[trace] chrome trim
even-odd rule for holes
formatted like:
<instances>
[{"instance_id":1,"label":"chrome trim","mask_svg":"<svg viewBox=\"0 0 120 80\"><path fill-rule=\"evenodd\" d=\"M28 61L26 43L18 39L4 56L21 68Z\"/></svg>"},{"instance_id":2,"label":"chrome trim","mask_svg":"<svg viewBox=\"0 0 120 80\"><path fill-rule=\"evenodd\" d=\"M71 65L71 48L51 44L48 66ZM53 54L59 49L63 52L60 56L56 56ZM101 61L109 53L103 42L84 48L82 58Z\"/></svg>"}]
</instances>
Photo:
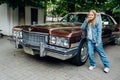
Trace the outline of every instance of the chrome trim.
<instances>
[{"instance_id":1,"label":"chrome trim","mask_svg":"<svg viewBox=\"0 0 120 80\"><path fill-rule=\"evenodd\" d=\"M38 46L39 47L42 41L43 44L44 43L49 42L47 41L48 39L48 34L44 33L37 32L23 31L23 43L27 45L36 46Z\"/></svg>"},{"instance_id":2,"label":"chrome trim","mask_svg":"<svg viewBox=\"0 0 120 80\"><path fill-rule=\"evenodd\" d=\"M18 48L19 43L20 43L18 38L16 38L15 43L15 48L19 49Z\"/></svg>"},{"instance_id":3,"label":"chrome trim","mask_svg":"<svg viewBox=\"0 0 120 80\"><path fill-rule=\"evenodd\" d=\"M82 48L81 50L81 54L80 58L81 56L81 61L84 62L86 61L88 54L88 52L87 43L84 43Z\"/></svg>"},{"instance_id":4,"label":"chrome trim","mask_svg":"<svg viewBox=\"0 0 120 80\"><path fill-rule=\"evenodd\" d=\"M78 47L76 47L69 49L62 48L49 45L47 45L43 43L41 43L39 47L35 48L32 46L28 47L34 50L32 51L37 50L37 54L41 55L39 56L41 57L48 56L56 58L63 60L65 60L71 58L77 54L76 51L77 53ZM27 46L23 44L23 46L27 47ZM36 54L35 52L34 54Z\"/></svg>"},{"instance_id":5,"label":"chrome trim","mask_svg":"<svg viewBox=\"0 0 120 80\"><path fill-rule=\"evenodd\" d=\"M12 36L15 38L22 38L22 31L20 30L12 30ZM21 33L21 34L20 35L20 33Z\"/></svg>"},{"instance_id":6,"label":"chrome trim","mask_svg":"<svg viewBox=\"0 0 120 80\"><path fill-rule=\"evenodd\" d=\"M41 42L40 45L40 57L44 57L46 55L45 50L44 46L45 48L44 43Z\"/></svg>"},{"instance_id":7,"label":"chrome trim","mask_svg":"<svg viewBox=\"0 0 120 80\"><path fill-rule=\"evenodd\" d=\"M65 60L66 60L72 57L74 55L70 54L66 55L59 54L52 52L47 52L47 54L45 55L50 56L58 59Z\"/></svg>"},{"instance_id":8,"label":"chrome trim","mask_svg":"<svg viewBox=\"0 0 120 80\"><path fill-rule=\"evenodd\" d=\"M54 50L64 53L70 52L70 51L78 49L78 47L71 48L69 49L57 47L49 45L48 45L44 48Z\"/></svg>"},{"instance_id":9,"label":"chrome trim","mask_svg":"<svg viewBox=\"0 0 120 80\"><path fill-rule=\"evenodd\" d=\"M15 44L15 48L19 49L19 45L21 45L23 40L21 34L22 36L22 31L20 30L14 30L13 28L12 32L11 41L13 41Z\"/></svg>"},{"instance_id":10,"label":"chrome trim","mask_svg":"<svg viewBox=\"0 0 120 80\"><path fill-rule=\"evenodd\" d=\"M69 49L62 48L51 46L47 46L47 48L45 48L46 54L48 56L49 56L63 60L66 60L71 58L77 54L76 51L77 53L78 47L76 47Z\"/></svg>"},{"instance_id":11,"label":"chrome trim","mask_svg":"<svg viewBox=\"0 0 120 80\"><path fill-rule=\"evenodd\" d=\"M33 33L37 34L48 35L48 33L47 33L35 32L23 30L23 32Z\"/></svg>"}]
</instances>

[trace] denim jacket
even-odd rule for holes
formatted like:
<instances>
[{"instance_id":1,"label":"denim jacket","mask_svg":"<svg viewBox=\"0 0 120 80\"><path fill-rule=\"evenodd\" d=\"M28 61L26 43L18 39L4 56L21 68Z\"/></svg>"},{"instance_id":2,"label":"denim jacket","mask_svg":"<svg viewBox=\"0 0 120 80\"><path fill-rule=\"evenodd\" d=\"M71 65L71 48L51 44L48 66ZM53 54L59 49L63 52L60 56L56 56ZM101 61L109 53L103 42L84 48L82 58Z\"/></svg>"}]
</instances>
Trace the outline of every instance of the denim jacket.
<instances>
[{"instance_id":1,"label":"denim jacket","mask_svg":"<svg viewBox=\"0 0 120 80\"><path fill-rule=\"evenodd\" d=\"M98 44L102 43L102 38L101 40L102 36L102 24L100 19L98 18L97 17L94 25L92 28L92 37L93 39L92 40L93 42ZM91 24L87 22L89 21L86 19L83 23L81 27L81 29L85 30L86 29L87 31L87 35L89 30L88 26L89 28L90 26L89 25ZM89 39L88 38L88 34L87 36L88 41ZM85 28L85 27L86 27L87 28Z\"/></svg>"}]
</instances>

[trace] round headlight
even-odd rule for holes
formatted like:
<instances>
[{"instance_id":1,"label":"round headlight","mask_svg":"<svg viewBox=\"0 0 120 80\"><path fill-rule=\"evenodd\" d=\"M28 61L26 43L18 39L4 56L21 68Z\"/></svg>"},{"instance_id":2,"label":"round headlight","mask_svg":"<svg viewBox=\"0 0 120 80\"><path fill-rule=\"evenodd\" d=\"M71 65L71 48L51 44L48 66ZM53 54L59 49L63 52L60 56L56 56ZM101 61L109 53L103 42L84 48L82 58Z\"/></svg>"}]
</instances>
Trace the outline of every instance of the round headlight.
<instances>
[{"instance_id":1,"label":"round headlight","mask_svg":"<svg viewBox=\"0 0 120 80\"><path fill-rule=\"evenodd\" d=\"M56 37L52 36L51 37L51 43L54 44L56 43Z\"/></svg>"},{"instance_id":2,"label":"round headlight","mask_svg":"<svg viewBox=\"0 0 120 80\"><path fill-rule=\"evenodd\" d=\"M69 43L67 39L64 39L63 46L68 47L69 47Z\"/></svg>"},{"instance_id":3,"label":"round headlight","mask_svg":"<svg viewBox=\"0 0 120 80\"><path fill-rule=\"evenodd\" d=\"M57 36L56 45L61 46L62 39L58 37Z\"/></svg>"},{"instance_id":4,"label":"round headlight","mask_svg":"<svg viewBox=\"0 0 120 80\"><path fill-rule=\"evenodd\" d=\"M53 44L57 46L65 47L69 48L69 40L66 38L60 37L50 36L50 44Z\"/></svg>"}]
</instances>

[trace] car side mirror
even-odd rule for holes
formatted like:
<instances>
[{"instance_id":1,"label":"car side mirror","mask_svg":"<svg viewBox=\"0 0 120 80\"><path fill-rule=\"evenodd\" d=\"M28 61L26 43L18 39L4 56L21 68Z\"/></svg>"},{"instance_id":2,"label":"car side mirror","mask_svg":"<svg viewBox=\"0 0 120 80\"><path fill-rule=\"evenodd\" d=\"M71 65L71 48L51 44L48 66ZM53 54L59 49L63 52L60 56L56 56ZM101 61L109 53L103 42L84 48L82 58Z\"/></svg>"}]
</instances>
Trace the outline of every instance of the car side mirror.
<instances>
[{"instance_id":1,"label":"car side mirror","mask_svg":"<svg viewBox=\"0 0 120 80\"><path fill-rule=\"evenodd\" d=\"M104 21L103 24L104 25L108 25L110 23L108 21Z\"/></svg>"}]
</instances>

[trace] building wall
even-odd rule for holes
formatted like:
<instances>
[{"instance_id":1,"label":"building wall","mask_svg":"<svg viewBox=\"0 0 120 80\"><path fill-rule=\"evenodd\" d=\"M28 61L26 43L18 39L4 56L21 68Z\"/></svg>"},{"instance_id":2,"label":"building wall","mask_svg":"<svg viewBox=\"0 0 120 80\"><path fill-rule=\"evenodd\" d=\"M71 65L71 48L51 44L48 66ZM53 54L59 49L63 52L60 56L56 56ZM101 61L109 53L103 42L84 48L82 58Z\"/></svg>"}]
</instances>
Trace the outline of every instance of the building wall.
<instances>
[{"instance_id":1,"label":"building wall","mask_svg":"<svg viewBox=\"0 0 120 80\"><path fill-rule=\"evenodd\" d=\"M38 12L38 24L40 24L44 23L44 9L39 9Z\"/></svg>"},{"instance_id":2,"label":"building wall","mask_svg":"<svg viewBox=\"0 0 120 80\"><path fill-rule=\"evenodd\" d=\"M0 30L2 30L2 33L7 34L9 34L9 31L8 33L9 29L9 22L7 13L8 13L7 9L7 5L6 4L2 4L1 6L0 4Z\"/></svg>"},{"instance_id":3,"label":"building wall","mask_svg":"<svg viewBox=\"0 0 120 80\"><path fill-rule=\"evenodd\" d=\"M8 33L10 33L6 35L12 35L12 28L17 25L18 25L18 8L16 8L13 10L12 8L8 7L8 11L7 9L8 13L8 16L9 24L8 28L9 26L9 30Z\"/></svg>"},{"instance_id":4,"label":"building wall","mask_svg":"<svg viewBox=\"0 0 120 80\"><path fill-rule=\"evenodd\" d=\"M38 9L38 24L43 24L44 22L44 9L34 7L28 6L26 7L25 8L25 24L30 25L31 25L31 8L35 8Z\"/></svg>"},{"instance_id":5,"label":"building wall","mask_svg":"<svg viewBox=\"0 0 120 80\"><path fill-rule=\"evenodd\" d=\"M18 8L14 9L14 10L11 8L6 5L8 4L4 4L0 5L0 30L2 30L2 33L5 35L9 35L7 36L12 35L12 30L13 26L19 25L19 13ZM25 23L22 24L25 25L23 24L27 25L31 25L31 8L35 8L34 7L28 6L26 7L25 8ZM38 24L40 24L44 23L44 9L40 9L39 7L38 12Z\"/></svg>"},{"instance_id":6,"label":"building wall","mask_svg":"<svg viewBox=\"0 0 120 80\"><path fill-rule=\"evenodd\" d=\"M32 7L29 6L25 7L25 24L27 25L31 25L31 12L30 14L31 10L31 8Z\"/></svg>"},{"instance_id":7,"label":"building wall","mask_svg":"<svg viewBox=\"0 0 120 80\"><path fill-rule=\"evenodd\" d=\"M7 4L4 4L0 5L0 29L1 29L3 34L6 35L11 35L12 34L12 30L13 26L14 26L18 24L18 9L17 8L13 10L13 9L8 7Z\"/></svg>"}]
</instances>

